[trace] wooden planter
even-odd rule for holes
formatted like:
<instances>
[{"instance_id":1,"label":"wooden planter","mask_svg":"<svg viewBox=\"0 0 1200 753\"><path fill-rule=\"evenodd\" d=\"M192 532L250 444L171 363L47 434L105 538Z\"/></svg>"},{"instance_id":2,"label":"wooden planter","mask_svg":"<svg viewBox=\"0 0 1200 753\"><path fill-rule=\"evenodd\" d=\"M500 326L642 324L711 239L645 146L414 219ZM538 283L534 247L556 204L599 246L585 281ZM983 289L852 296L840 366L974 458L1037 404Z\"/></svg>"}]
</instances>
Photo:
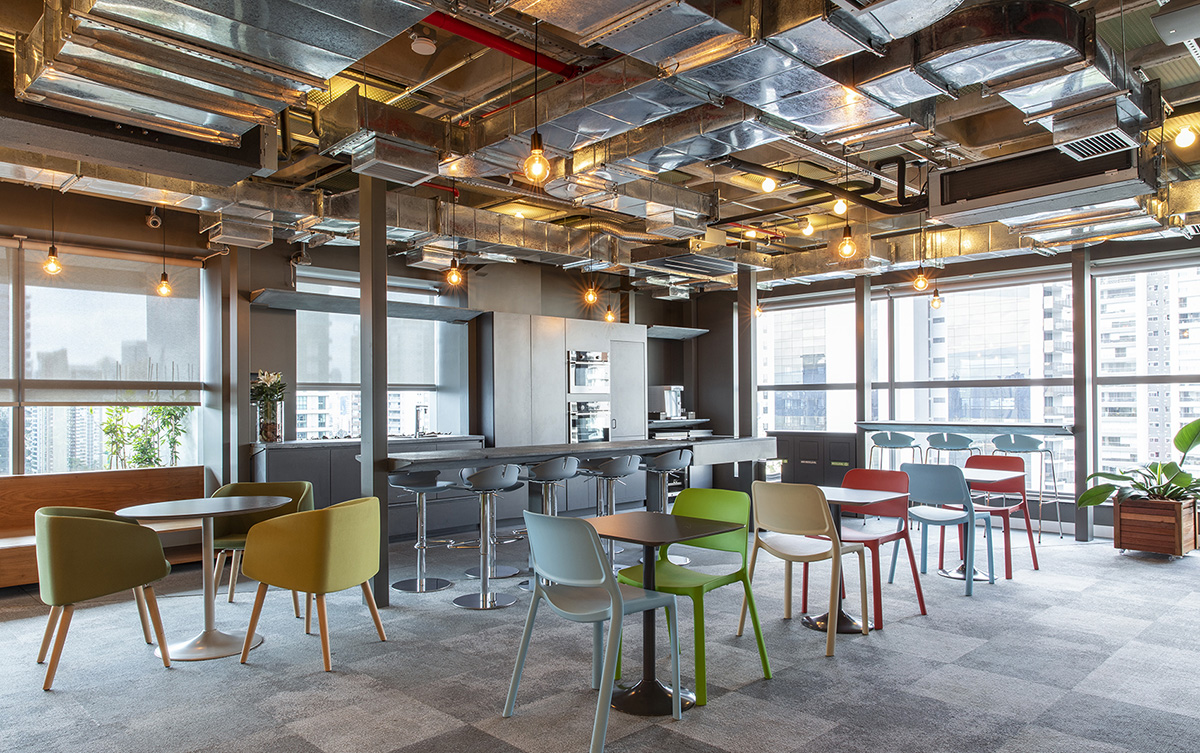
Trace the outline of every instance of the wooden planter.
<instances>
[{"instance_id":1,"label":"wooden planter","mask_svg":"<svg viewBox=\"0 0 1200 753\"><path fill-rule=\"evenodd\" d=\"M1152 552L1169 555L1180 556L1200 547L1197 527L1196 500L1162 500L1132 499L1114 505L1114 546L1119 549Z\"/></svg>"}]
</instances>

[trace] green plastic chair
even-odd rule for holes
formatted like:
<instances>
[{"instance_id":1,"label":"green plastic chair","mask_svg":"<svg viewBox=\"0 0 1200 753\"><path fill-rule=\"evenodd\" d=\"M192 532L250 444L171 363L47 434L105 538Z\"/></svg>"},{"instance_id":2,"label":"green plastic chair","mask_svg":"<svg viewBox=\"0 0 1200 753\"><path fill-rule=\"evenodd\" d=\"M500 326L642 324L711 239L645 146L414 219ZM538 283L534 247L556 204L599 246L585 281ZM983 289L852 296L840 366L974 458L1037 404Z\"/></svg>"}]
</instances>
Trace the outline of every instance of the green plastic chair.
<instances>
[{"instance_id":1,"label":"green plastic chair","mask_svg":"<svg viewBox=\"0 0 1200 753\"><path fill-rule=\"evenodd\" d=\"M380 514L378 497L366 497L348 501L322 509L300 512L264 521L255 525L247 535L242 572L259 583L240 662L246 663L269 585L315 595L319 622L325 671L332 671L325 595L360 585L381 641L387 640L369 581L378 572L380 564Z\"/></svg>"},{"instance_id":2,"label":"green plastic chair","mask_svg":"<svg viewBox=\"0 0 1200 753\"><path fill-rule=\"evenodd\" d=\"M292 500L289 504L269 510L232 516L214 517L214 550L217 554L214 580L219 582L227 554L232 556L227 602L233 603L240 562L248 531L257 523L287 514L315 509L312 484L306 481L288 482L241 482L224 485L214 493L212 497L245 496L287 496ZM295 616L300 618L298 594L293 593L293 604Z\"/></svg>"},{"instance_id":3,"label":"green plastic chair","mask_svg":"<svg viewBox=\"0 0 1200 753\"><path fill-rule=\"evenodd\" d=\"M740 556L740 566L733 572L722 575L710 575L671 563L668 558L669 545L659 549L655 573L656 590L692 599L694 606L694 644L697 705L706 705L705 629L703 595L717 588L738 582L742 584L753 626L765 678L770 679L772 675L748 575L747 560L747 527L750 516L750 497L744 493L730 490L692 488L681 491L674 504L671 514L743 524L743 529L685 542L689 546L735 553ZM621 569L618 575L619 582L641 587L643 580L642 565Z\"/></svg>"},{"instance_id":4,"label":"green plastic chair","mask_svg":"<svg viewBox=\"0 0 1200 753\"><path fill-rule=\"evenodd\" d=\"M54 644L42 689L51 690L75 606L79 602L132 589L137 603L146 644L151 643L147 612L152 622L164 666L170 668L170 659L159 612L151 583L165 577L171 570L156 532L108 511L71 507L44 507L35 512L35 533L40 599L52 608L36 662L44 663L52 637Z\"/></svg>"}]
</instances>

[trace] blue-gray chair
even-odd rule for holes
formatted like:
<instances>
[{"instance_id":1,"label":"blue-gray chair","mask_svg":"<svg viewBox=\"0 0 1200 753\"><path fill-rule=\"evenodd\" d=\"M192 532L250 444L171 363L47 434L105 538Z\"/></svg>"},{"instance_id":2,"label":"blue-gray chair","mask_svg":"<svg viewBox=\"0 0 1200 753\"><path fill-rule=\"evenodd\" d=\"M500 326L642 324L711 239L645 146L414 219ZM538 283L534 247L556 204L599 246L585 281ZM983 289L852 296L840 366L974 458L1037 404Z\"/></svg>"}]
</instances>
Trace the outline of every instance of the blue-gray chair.
<instances>
[{"instance_id":1,"label":"blue-gray chair","mask_svg":"<svg viewBox=\"0 0 1200 753\"><path fill-rule=\"evenodd\" d=\"M937 452L937 462L941 462L941 452L948 452L965 451L971 455L982 454L982 450L975 446L971 438L960 434L949 433L928 434L926 441L925 462L928 463L931 452Z\"/></svg>"},{"instance_id":2,"label":"blue-gray chair","mask_svg":"<svg viewBox=\"0 0 1200 753\"><path fill-rule=\"evenodd\" d=\"M966 595L971 596L973 592L976 534L976 522L982 519L985 527L989 582L994 584L994 561L990 521L991 513L986 509L976 509L961 468L950 465L905 463L900 469L909 475L909 500L916 505L909 508L909 519L925 524L921 526L922 549L920 571L923 575L927 570L929 526L964 526L966 539L965 564Z\"/></svg>"},{"instance_id":3,"label":"blue-gray chair","mask_svg":"<svg viewBox=\"0 0 1200 753\"><path fill-rule=\"evenodd\" d=\"M898 432L885 431L877 433L871 436L872 445L869 452L868 463L868 468L873 467L874 450L880 449L880 467L882 468L884 449L889 449L894 451L907 449L912 451L912 461L915 463L921 459L921 448L917 445L914 437Z\"/></svg>"}]
</instances>

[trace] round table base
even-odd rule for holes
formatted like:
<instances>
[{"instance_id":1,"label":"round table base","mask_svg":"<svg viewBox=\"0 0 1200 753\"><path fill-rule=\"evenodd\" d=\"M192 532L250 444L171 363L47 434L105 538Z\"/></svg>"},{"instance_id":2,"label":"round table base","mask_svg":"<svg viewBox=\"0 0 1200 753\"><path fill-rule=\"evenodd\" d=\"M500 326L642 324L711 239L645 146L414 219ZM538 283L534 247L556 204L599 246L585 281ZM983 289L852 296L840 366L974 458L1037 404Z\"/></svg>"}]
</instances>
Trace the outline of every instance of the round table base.
<instances>
[{"instance_id":1,"label":"round table base","mask_svg":"<svg viewBox=\"0 0 1200 753\"><path fill-rule=\"evenodd\" d=\"M391 587L395 590L412 593L426 593L444 590L453 585L453 582L446 579L433 577L429 577L422 579L413 578L405 579L393 583Z\"/></svg>"},{"instance_id":2,"label":"round table base","mask_svg":"<svg viewBox=\"0 0 1200 753\"><path fill-rule=\"evenodd\" d=\"M840 634L862 633L862 624L843 611L839 611L836 632ZM801 623L804 627L821 632L826 632L828 624L828 613L815 616L806 615L801 618Z\"/></svg>"},{"instance_id":3,"label":"round table base","mask_svg":"<svg viewBox=\"0 0 1200 753\"><path fill-rule=\"evenodd\" d=\"M498 579L514 577L523 572L514 567L503 565L495 565L494 572L490 577L493 579ZM477 566L466 569L465 573L468 578L479 579L480 568Z\"/></svg>"},{"instance_id":4,"label":"round table base","mask_svg":"<svg viewBox=\"0 0 1200 753\"><path fill-rule=\"evenodd\" d=\"M937 571L938 576L962 581L966 580L965 562L953 570L949 570L944 568ZM976 582L988 582L988 577L975 568L972 579Z\"/></svg>"},{"instance_id":5,"label":"round table base","mask_svg":"<svg viewBox=\"0 0 1200 753\"><path fill-rule=\"evenodd\" d=\"M672 689L657 680L647 680L643 679L631 687L619 687L614 689L611 704L612 708L629 714L641 716L672 716ZM694 706L696 698L692 691L682 689L681 708L686 711Z\"/></svg>"},{"instance_id":6,"label":"round table base","mask_svg":"<svg viewBox=\"0 0 1200 753\"><path fill-rule=\"evenodd\" d=\"M169 645L170 657L172 661L199 661L241 654L245 638L245 633L227 633L214 629L205 631L189 640ZM262 636L256 633L251 645L252 650L263 642ZM155 655L161 657L161 650L155 649Z\"/></svg>"},{"instance_id":7,"label":"round table base","mask_svg":"<svg viewBox=\"0 0 1200 753\"><path fill-rule=\"evenodd\" d=\"M483 610L504 608L514 605L517 600L514 595L503 593L490 593L486 598L479 594L469 594L457 597L453 601L454 605L461 608L473 610Z\"/></svg>"}]
</instances>

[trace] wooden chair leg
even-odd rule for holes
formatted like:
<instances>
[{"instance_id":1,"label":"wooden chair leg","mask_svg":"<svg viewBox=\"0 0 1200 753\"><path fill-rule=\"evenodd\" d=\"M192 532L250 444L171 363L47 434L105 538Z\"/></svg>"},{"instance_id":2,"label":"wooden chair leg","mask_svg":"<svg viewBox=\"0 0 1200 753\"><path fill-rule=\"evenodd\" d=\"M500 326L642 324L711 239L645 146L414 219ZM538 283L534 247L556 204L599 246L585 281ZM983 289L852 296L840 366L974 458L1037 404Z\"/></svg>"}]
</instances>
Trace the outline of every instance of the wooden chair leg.
<instances>
[{"instance_id":1,"label":"wooden chair leg","mask_svg":"<svg viewBox=\"0 0 1200 753\"><path fill-rule=\"evenodd\" d=\"M135 599L143 632L144 639L147 644L152 644L149 621L147 615L146 604L143 587L139 586L132 589Z\"/></svg>"},{"instance_id":2,"label":"wooden chair leg","mask_svg":"<svg viewBox=\"0 0 1200 753\"><path fill-rule=\"evenodd\" d=\"M217 555L214 568L214 582L219 584L227 555L227 550L221 550Z\"/></svg>"},{"instance_id":3,"label":"wooden chair leg","mask_svg":"<svg viewBox=\"0 0 1200 753\"><path fill-rule=\"evenodd\" d=\"M155 593L152 586L148 585L143 587L144 595L148 612L152 622L161 657L165 668L170 668L170 660L169 649L167 644Z\"/></svg>"},{"instance_id":4,"label":"wooden chair leg","mask_svg":"<svg viewBox=\"0 0 1200 753\"><path fill-rule=\"evenodd\" d=\"M47 691L51 689L74 610L74 605L68 604L63 607L61 613L53 648L47 668L43 688Z\"/></svg>"},{"instance_id":5,"label":"wooden chair leg","mask_svg":"<svg viewBox=\"0 0 1200 753\"><path fill-rule=\"evenodd\" d=\"M316 594L316 603L325 671L331 671L331 657L326 607L325 594Z\"/></svg>"},{"instance_id":6,"label":"wooden chair leg","mask_svg":"<svg viewBox=\"0 0 1200 753\"><path fill-rule=\"evenodd\" d=\"M54 635L54 630L59 620L63 607L54 605L51 609L37 659L38 664L44 663L52 639Z\"/></svg>"},{"instance_id":7,"label":"wooden chair leg","mask_svg":"<svg viewBox=\"0 0 1200 753\"><path fill-rule=\"evenodd\" d=\"M292 598L295 618L299 619L301 616L299 602L299 596L297 591L292 591Z\"/></svg>"},{"instance_id":8,"label":"wooden chair leg","mask_svg":"<svg viewBox=\"0 0 1200 753\"><path fill-rule=\"evenodd\" d=\"M311 634L311 619L313 603L313 594L309 593L306 593L305 613L304 617L305 621L305 635Z\"/></svg>"},{"instance_id":9,"label":"wooden chair leg","mask_svg":"<svg viewBox=\"0 0 1200 753\"><path fill-rule=\"evenodd\" d=\"M1012 570L1011 537L1010 526L1011 528L1011 516L1007 511L1002 514L1002 530L1004 550L1005 570L1005 575L1006 579L1012 579Z\"/></svg>"},{"instance_id":10,"label":"wooden chair leg","mask_svg":"<svg viewBox=\"0 0 1200 753\"><path fill-rule=\"evenodd\" d=\"M243 664L247 662L248 656L253 644L254 634L267 591L268 587L266 583L260 583L257 590L248 628L246 634L240 659Z\"/></svg>"},{"instance_id":11,"label":"wooden chair leg","mask_svg":"<svg viewBox=\"0 0 1200 753\"><path fill-rule=\"evenodd\" d=\"M373 595L373 591L369 582L365 581L361 584L362 591L370 611L381 641L386 642L386 635L384 629Z\"/></svg>"},{"instance_id":12,"label":"wooden chair leg","mask_svg":"<svg viewBox=\"0 0 1200 753\"><path fill-rule=\"evenodd\" d=\"M231 604L234 600L235 589L241 563L242 550L234 550L231 562L231 570L228 591L228 596L227 601Z\"/></svg>"}]
</instances>

